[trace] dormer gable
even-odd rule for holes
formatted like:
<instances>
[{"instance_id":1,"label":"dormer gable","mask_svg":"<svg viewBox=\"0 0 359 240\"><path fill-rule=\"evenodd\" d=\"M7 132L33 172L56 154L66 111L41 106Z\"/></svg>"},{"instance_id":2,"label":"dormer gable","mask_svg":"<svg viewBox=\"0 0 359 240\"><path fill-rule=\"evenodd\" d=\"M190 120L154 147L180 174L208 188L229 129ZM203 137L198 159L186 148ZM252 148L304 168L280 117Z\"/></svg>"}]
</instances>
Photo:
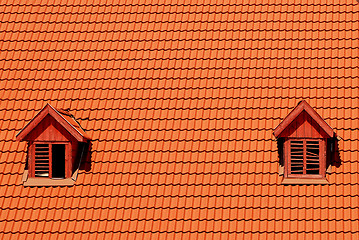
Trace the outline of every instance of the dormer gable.
<instances>
[{"instance_id":1,"label":"dormer gable","mask_svg":"<svg viewBox=\"0 0 359 240\"><path fill-rule=\"evenodd\" d=\"M276 138L287 137L293 137L302 138L306 137L317 138L329 138L334 137L334 131L314 109L304 100L302 100L298 104L275 129L273 133Z\"/></svg>"},{"instance_id":2,"label":"dormer gable","mask_svg":"<svg viewBox=\"0 0 359 240\"><path fill-rule=\"evenodd\" d=\"M30 141L35 140L38 136L43 140L51 141L52 138L57 137L53 134L59 134L58 136L63 135L63 137L70 136L80 142L85 142L90 139L84 131L76 121L72 118L70 114L65 114L65 110L58 110L53 107L49 104L47 104L16 136L16 141ZM67 130L66 132L59 130L61 129Z\"/></svg>"}]
</instances>

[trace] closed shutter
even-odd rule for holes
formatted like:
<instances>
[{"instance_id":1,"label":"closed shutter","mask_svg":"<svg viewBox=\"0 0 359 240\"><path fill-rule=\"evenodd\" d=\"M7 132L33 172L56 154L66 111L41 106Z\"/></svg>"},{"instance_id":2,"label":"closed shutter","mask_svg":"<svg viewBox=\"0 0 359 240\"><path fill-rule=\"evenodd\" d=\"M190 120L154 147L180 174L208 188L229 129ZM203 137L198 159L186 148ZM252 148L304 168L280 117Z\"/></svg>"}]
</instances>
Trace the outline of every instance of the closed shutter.
<instances>
[{"instance_id":1,"label":"closed shutter","mask_svg":"<svg viewBox=\"0 0 359 240\"><path fill-rule=\"evenodd\" d=\"M319 140L313 141L306 140L306 174L319 174L320 172L320 157L319 152L320 154L319 147Z\"/></svg>"},{"instance_id":2,"label":"closed shutter","mask_svg":"<svg viewBox=\"0 0 359 240\"><path fill-rule=\"evenodd\" d=\"M290 155L291 159L290 167L291 171L290 170L291 174L303 174L304 172L304 141L294 140L292 140L291 143L290 147L291 153Z\"/></svg>"},{"instance_id":3,"label":"closed shutter","mask_svg":"<svg viewBox=\"0 0 359 240\"><path fill-rule=\"evenodd\" d=\"M308 140L302 139L304 140L290 140L290 155L289 174L302 175L320 175L320 140Z\"/></svg>"}]
</instances>

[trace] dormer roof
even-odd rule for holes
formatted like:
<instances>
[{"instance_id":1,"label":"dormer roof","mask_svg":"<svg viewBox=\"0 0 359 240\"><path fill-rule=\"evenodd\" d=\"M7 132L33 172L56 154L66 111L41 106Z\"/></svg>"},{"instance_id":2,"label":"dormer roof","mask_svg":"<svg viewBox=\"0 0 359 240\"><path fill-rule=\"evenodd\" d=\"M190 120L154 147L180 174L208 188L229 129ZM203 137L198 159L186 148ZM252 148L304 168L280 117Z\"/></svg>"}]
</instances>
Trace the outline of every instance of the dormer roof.
<instances>
[{"instance_id":1,"label":"dormer roof","mask_svg":"<svg viewBox=\"0 0 359 240\"><path fill-rule=\"evenodd\" d=\"M317 112L304 100L303 100L298 103L298 104L287 116L275 129L273 133L276 138L281 137L281 135L284 131L294 120L298 118L301 113L306 112L321 128L328 136L329 137L333 137L334 135L334 131Z\"/></svg>"},{"instance_id":2,"label":"dormer roof","mask_svg":"<svg viewBox=\"0 0 359 240\"><path fill-rule=\"evenodd\" d=\"M84 142L90 139L90 138L81 127L80 125L74 118L70 113L65 110L55 108L48 103L45 107L41 110L37 114L16 136L16 141L21 141L26 140L26 138L33 129L41 123L44 118L49 115L51 116L75 138L78 142Z\"/></svg>"}]
</instances>

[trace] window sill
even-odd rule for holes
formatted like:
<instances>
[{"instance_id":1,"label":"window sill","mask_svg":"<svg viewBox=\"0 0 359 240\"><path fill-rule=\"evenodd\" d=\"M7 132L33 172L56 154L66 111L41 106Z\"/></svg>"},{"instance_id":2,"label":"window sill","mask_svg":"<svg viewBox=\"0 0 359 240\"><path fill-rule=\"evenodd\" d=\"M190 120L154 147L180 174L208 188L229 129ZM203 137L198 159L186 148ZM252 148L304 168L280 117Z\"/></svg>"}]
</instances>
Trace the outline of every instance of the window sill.
<instances>
[{"instance_id":1,"label":"window sill","mask_svg":"<svg viewBox=\"0 0 359 240\"><path fill-rule=\"evenodd\" d=\"M302 179L296 178L284 178L281 184L286 185L293 185L308 184L306 185L315 184L329 184L329 181L326 179L310 179L300 178Z\"/></svg>"},{"instance_id":2,"label":"window sill","mask_svg":"<svg viewBox=\"0 0 359 240\"><path fill-rule=\"evenodd\" d=\"M22 181L24 186L67 186L73 186L75 182L75 180L71 177L72 178L62 179L58 179L42 178L36 177L38 178L29 178L28 175L28 170L25 170L23 175L22 177Z\"/></svg>"}]
</instances>

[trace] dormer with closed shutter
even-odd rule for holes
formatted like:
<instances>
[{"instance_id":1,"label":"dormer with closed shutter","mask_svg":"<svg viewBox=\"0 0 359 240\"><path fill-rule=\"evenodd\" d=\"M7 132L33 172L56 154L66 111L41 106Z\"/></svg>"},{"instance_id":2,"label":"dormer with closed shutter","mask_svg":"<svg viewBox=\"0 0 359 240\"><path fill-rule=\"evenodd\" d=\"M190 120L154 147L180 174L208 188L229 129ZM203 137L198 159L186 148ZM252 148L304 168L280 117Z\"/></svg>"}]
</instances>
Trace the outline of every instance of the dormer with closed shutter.
<instances>
[{"instance_id":1,"label":"dormer with closed shutter","mask_svg":"<svg viewBox=\"0 0 359 240\"><path fill-rule=\"evenodd\" d=\"M333 130L323 119L307 102L303 100L296 107L274 130L274 134L278 141L278 145L280 158L280 169L284 169L284 171L280 171L284 176L282 184L328 184L326 177L326 171L331 162L332 149L331 145L335 135Z\"/></svg>"},{"instance_id":2,"label":"dormer with closed shutter","mask_svg":"<svg viewBox=\"0 0 359 240\"><path fill-rule=\"evenodd\" d=\"M70 113L64 110L60 110L53 107L49 103L15 136L18 141L28 141L28 154L27 161L23 177L23 184L26 186L54 186L73 185L76 179L78 169L82 159L86 156L90 139L83 129Z\"/></svg>"}]
</instances>

